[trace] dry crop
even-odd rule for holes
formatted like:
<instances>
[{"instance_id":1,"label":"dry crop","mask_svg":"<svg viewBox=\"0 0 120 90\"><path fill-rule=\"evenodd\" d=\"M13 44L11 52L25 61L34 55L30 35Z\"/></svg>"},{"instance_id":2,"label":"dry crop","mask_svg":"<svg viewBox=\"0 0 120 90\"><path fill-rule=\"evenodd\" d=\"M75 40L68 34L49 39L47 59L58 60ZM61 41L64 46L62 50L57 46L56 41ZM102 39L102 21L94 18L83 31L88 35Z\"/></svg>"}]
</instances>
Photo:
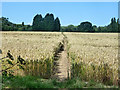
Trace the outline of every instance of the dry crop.
<instances>
[{"instance_id":1,"label":"dry crop","mask_svg":"<svg viewBox=\"0 0 120 90\"><path fill-rule=\"evenodd\" d=\"M84 80L93 80L102 82L106 84L116 84L118 77L118 34L116 33L65 33L68 39L68 46L69 48L68 55L70 59L72 66L71 68L72 72L72 76L75 77L79 77Z\"/></svg>"},{"instance_id":2,"label":"dry crop","mask_svg":"<svg viewBox=\"0 0 120 90\"><path fill-rule=\"evenodd\" d=\"M62 41L63 37L61 33L53 32L49 33L51 32L2 32L2 49L1 47L2 53L2 57L5 57L9 49L14 58L17 58L19 55L29 63L25 65L27 66L26 67L25 74L39 75L43 75L44 76L48 75L48 71L50 71L52 66L51 66L53 62L54 55L59 47L60 42ZM36 69L37 68L39 69Z\"/></svg>"}]
</instances>

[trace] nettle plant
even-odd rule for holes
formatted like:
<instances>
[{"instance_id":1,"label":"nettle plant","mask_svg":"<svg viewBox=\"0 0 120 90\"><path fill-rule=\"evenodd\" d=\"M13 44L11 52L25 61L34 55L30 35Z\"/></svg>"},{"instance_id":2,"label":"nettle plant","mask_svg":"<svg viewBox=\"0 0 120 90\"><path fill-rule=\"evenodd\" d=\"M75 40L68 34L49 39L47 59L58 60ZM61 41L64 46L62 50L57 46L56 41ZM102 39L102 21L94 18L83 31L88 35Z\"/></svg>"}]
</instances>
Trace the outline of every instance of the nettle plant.
<instances>
[{"instance_id":1,"label":"nettle plant","mask_svg":"<svg viewBox=\"0 0 120 90\"><path fill-rule=\"evenodd\" d=\"M2 65L3 67L1 71L0 72L2 72L2 76L14 76L14 70L12 70L13 67L18 68L17 70L21 69L24 70L24 66L26 63L24 59L19 56L18 56L16 61L13 56L10 52L10 50L8 50L6 57L1 58L0 60L2 61ZM3 65L3 63L4 63L4 64Z\"/></svg>"}]
</instances>

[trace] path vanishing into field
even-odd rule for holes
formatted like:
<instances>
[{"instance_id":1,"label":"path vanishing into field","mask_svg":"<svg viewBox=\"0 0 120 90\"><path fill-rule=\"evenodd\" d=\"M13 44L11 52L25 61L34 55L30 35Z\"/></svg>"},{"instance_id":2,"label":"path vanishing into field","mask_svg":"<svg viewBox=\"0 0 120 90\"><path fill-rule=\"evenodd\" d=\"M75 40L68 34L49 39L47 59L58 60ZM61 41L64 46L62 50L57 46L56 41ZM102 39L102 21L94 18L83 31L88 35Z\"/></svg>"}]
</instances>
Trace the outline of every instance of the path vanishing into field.
<instances>
[{"instance_id":1,"label":"path vanishing into field","mask_svg":"<svg viewBox=\"0 0 120 90\"><path fill-rule=\"evenodd\" d=\"M69 78L70 76L70 63L67 57L67 38L63 33L64 38L63 39L63 46L60 50L56 57L57 59L55 61L55 70L54 77L58 79L59 81L63 81Z\"/></svg>"}]
</instances>

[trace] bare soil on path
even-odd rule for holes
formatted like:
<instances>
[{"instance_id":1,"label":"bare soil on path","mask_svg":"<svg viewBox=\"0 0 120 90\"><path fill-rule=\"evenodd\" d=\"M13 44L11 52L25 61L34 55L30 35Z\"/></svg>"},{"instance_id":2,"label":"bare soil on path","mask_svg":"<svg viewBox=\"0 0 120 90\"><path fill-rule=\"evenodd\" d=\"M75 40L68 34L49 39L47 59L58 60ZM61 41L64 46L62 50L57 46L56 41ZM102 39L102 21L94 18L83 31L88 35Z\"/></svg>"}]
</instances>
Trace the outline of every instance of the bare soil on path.
<instances>
[{"instance_id":1,"label":"bare soil on path","mask_svg":"<svg viewBox=\"0 0 120 90\"><path fill-rule=\"evenodd\" d=\"M70 63L67 57L67 43L66 39L68 39L64 37L63 46L57 56L58 58L59 59L55 61L55 65L54 78L58 79L59 81L63 81L69 78L70 76Z\"/></svg>"}]
</instances>

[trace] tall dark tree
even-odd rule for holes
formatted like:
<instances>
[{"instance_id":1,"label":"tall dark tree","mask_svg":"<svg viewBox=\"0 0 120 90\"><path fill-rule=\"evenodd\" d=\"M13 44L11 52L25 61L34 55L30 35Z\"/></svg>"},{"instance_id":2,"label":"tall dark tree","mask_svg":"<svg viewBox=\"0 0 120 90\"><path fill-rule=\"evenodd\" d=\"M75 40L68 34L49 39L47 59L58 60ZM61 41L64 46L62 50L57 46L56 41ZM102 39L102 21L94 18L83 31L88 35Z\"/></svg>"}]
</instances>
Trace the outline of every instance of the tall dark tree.
<instances>
[{"instance_id":1,"label":"tall dark tree","mask_svg":"<svg viewBox=\"0 0 120 90\"><path fill-rule=\"evenodd\" d=\"M118 30L117 26L118 28L118 26L115 18L113 18L112 17L111 22L108 26L107 29L108 27L108 32L117 32Z\"/></svg>"},{"instance_id":2,"label":"tall dark tree","mask_svg":"<svg viewBox=\"0 0 120 90\"><path fill-rule=\"evenodd\" d=\"M22 30L25 31L24 21L23 23L22 21L22 28L23 26Z\"/></svg>"},{"instance_id":3,"label":"tall dark tree","mask_svg":"<svg viewBox=\"0 0 120 90\"><path fill-rule=\"evenodd\" d=\"M47 13L43 19L42 16L37 14L34 18L33 21L33 26L32 24L33 30L40 31L60 31L60 22L59 18L56 18L54 21L54 15L52 14Z\"/></svg>"},{"instance_id":4,"label":"tall dark tree","mask_svg":"<svg viewBox=\"0 0 120 90\"><path fill-rule=\"evenodd\" d=\"M51 14L47 13L43 21L44 25L44 30L50 31L54 30L54 18L53 14Z\"/></svg>"},{"instance_id":5,"label":"tall dark tree","mask_svg":"<svg viewBox=\"0 0 120 90\"><path fill-rule=\"evenodd\" d=\"M33 30L38 31L39 29L40 31L42 27L41 22L42 24L42 15L38 15L38 14L34 17L33 21L33 25L32 26Z\"/></svg>"},{"instance_id":6,"label":"tall dark tree","mask_svg":"<svg viewBox=\"0 0 120 90\"><path fill-rule=\"evenodd\" d=\"M118 17L117 22L117 24L120 24L119 19Z\"/></svg>"},{"instance_id":7,"label":"tall dark tree","mask_svg":"<svg viewBox=\"0 0 120 90\"><path fill-rule=\"evenodd\" d=\"M60 31L60 27L61 27L59 18L58 17L55 19L54 28L55 31Z\"/></svg>"},{"instance_id":8,"label":"tall dark tree","mask_svg":"<svg viewBox=\"0 0 120 90\"><path fill-rule=\"evenodd\" d=\"M116 23L116 18L114 16L113 23Z\"/></svg>"},{"instance_id":9,"label":"tall dark tree","mask_svg":"<svg viewBox=\"0 0 120 90\"><path fill-rule=\"evenodd\" d=\"M112 17L111 22L112 25L114 23L114 19Z\"/></svg>"},{"instance_id":10,"label":"tall dark tree","mask_svg":"<svg viewBox=\"0 0 120 90\"><path fill-rule=\"evenodd\" d=\"M22 26L24 26L24 22L22 22Z\"/></svg>"},{"instance_id":11,"label":"tall dark tree","mask_svg":"<svg viewBox=\"0 0 120 90\"><path fill-rule=\"evenodd\" d=\"M119 33L120 31L120 21L118 17L117 21L117 25L119 25L117 27Z\"/></svg>"}]
</instances>

